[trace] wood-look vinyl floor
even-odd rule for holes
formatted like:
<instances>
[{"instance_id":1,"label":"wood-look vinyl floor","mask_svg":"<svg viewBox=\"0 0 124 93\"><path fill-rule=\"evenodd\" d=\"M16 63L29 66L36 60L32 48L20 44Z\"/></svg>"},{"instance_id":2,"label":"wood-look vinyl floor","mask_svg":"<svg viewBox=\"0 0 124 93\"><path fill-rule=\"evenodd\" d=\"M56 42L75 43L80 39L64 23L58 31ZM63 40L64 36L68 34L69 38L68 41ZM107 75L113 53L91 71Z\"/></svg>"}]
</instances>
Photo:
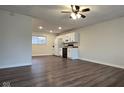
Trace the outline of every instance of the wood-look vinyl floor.
<instances>
[{"instance_id":1,"label":"wood-look vinyl floor","mask_svg":"<svg viewBox=\"0 0 124 93\"><path fill-rule=\"evenodd\" d=\"M86 61L76 60L64 59L60 57L52 56L43 56L41 57L33 57L32 60L33 65L31 66L20 67L4 69L0 69L0 86L3 86L3 84L6 84L2 82L10 82L10 85L13 87L124 87L124 69L117 68L109 66L98 64Z\"/></svg>"}]
</instances>

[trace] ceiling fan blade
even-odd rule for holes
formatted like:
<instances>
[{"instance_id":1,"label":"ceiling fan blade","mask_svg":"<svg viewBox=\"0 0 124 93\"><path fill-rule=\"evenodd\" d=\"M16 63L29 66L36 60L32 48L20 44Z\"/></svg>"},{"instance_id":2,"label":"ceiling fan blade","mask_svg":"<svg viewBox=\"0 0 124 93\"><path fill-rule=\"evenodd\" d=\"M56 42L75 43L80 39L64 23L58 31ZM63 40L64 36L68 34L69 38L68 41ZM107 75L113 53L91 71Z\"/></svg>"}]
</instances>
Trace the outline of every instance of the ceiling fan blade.
<instances>
[{"instance_id":1,"label":"ceiling fan blade","mask_svg":"<svg viewBox=\"0 0 124 93\"><path fill-rule=\"evenodd\" d=\"M71 5L71 8L73 8L73 5Z\"/></svg>"},{"instance_id":2,"label":"ceiling fan blade","mask_svg":"<svg viewBox=\"0 0 124 93\"><path fill-rule=\"evenodd\" d=\"M71 13L71 11L61 11L61 13Z\"/></svg>"},{"instance_id":3,"label":"ceiling fan blade","mask_svg":"<svg viewBox=\"0 0 124 93\"><path fill-rule=\"evenodd\" d=\"M81 10L83 11L81 12L86 12L90 11L90 8L86 8Z\"/></svg>"},{"instance_id":4,"label":"ceiling fan blade","mask_svg":"<svg viewBox=\"0 0 124 93\"><path fill-rule=\"evenodd\" d=\"M86 16L82 14L80 14L82 18L86 18Z\"/></svg>"},{"instance_id":5,"label":"ceiling fan blade","mask_svg":"<svg viewBox=\"0 0 124 93\"><path fill-rule=\"evenodd\" d=\"M74 5L71 5L72 12L76 12L74 10Z\"/></svg>"}]
</instances>

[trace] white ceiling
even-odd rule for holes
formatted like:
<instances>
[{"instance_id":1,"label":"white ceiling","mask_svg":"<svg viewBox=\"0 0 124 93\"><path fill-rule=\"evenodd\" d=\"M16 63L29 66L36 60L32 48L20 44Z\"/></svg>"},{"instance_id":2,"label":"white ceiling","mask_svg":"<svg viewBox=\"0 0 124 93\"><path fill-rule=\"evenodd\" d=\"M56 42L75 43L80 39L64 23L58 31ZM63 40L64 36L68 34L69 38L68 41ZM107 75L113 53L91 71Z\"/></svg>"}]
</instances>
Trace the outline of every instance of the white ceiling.
<instances>
[{"instance_id":1,"label":"white ceiling","mask_svg":"<svg viewBox=\"0 0 124 93\"><path fill-rule=\"evenodd\" d=\"M17 5L5 6L1 5L0 8L0 9L10 11L10 12L17 13L30 16L37 19L33 19L33 31L48 31L53 30L55 34L56 33L59 33L64 31L68 31L74 29L75 29L89 25L104 21L109 20L115 18L124 16L124 6L122 5L90 5L81 5L81 8L85 8L88 7L92 10L83 14L87 16L85 19L83 19L73 20L69 18L69 15L71 14L63 14L62 15L61 10L67 10L71 9L69 5L68 6L60 5L28 5ZM43 26L43 29L41 30L38 29L38 26L41 26L39 25ZM60 26L62 27L62 29L61 31L57 28Z\"/></svg>"}]
</instances>

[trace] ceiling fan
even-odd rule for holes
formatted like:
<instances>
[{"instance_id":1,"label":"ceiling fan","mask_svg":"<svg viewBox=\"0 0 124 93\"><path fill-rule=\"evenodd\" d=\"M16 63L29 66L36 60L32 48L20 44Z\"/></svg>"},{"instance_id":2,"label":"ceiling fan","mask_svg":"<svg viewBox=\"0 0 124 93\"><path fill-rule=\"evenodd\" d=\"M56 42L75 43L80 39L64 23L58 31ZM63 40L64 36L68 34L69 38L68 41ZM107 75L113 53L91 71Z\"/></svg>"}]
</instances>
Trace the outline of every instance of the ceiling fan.
<instances>
[{"instance_id":1,"label":"ceiling fan","mask_svg":"<svg viewBox=\"0 0 124 93\"><path fill-rule=\"evenodd\" d=\"M86 12L90 11L90 8L80 9L80 6L76 5L71 5L71 11L66 10L68 11L64 10L60 12L63 13L70 13L70 15L71 13L70 18L74 19L81 18L86 18L86 16L82 14L84 13L82 12Z\"/></svg>"}]
</instances>

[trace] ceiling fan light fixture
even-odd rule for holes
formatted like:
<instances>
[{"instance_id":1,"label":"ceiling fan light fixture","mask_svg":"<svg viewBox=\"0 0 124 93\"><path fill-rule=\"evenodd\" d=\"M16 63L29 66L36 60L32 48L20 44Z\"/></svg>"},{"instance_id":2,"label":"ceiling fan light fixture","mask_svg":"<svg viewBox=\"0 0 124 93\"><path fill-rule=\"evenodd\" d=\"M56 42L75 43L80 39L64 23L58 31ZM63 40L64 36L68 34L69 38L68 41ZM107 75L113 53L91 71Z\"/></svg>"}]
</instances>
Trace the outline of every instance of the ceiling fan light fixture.
<instances>
[{"instance_id":1,"label":"ceiling fan light fixture","mask_svg":"<svg viewBox=\"0 0 124 93\"><path fill-rule=\"evenodd\" d=\"M73 5L72 4L72 8L75 12L76 11L76 7Z\"/></svg>"},{"instance_id":2,"label":"ceiling fan light fixture","mask_svg":"<svg viewBox=\"0 0 124 93\"><path fill-rule=\"evenodd\" d=\"M76 15L78 19L82 17L81 16L79 13Z\"/></svg>"},{"instance_id":3,"label":"ceiling fan light fixture","mask_svg":"<svg viewBox=\"0 0 124 93\"><path fill-rule=\"evenodd\" d=\"M77 18L75 13L71 13L71 18L75 20Z\"/></svg>"},{"instance_id":4,"label":"ceiling fan light fixture","mask_svg":"<svg viewBox=\"0 0 124 93\"><path fill-rule=\"evenodd\" d=\"M90 11L90 8L87 8L81 9L79 5L71 5L71 11L66 11L68 10L64 11L61 11L61 13L71 13L70 16L70 18L74 20L82 18L86 18L86 17L83 13L83 12L87 12Z\"/></svg>"}]
</instances>

